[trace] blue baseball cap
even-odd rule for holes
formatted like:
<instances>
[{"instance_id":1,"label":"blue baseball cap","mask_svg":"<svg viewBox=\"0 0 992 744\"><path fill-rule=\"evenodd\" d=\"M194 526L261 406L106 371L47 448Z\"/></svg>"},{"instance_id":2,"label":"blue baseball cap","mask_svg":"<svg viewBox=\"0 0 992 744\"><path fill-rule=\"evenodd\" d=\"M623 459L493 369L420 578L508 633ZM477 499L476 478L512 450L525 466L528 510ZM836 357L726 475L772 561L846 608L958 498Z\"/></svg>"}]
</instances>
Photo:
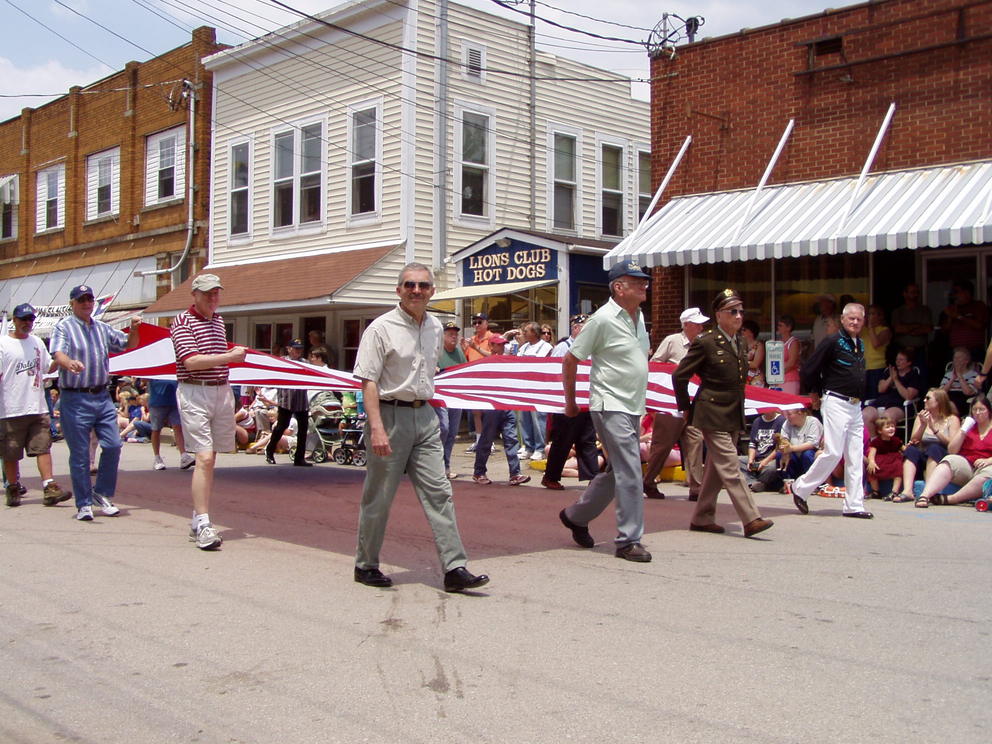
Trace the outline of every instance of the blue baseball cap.
<instances>
[{"instance_id":1,"label":"blue baseball cap","mask_svg":"<svg viewBox=\"0 0 992 744\"><path fill-rule=\"evenodd\" d=\"M32 319L36 317L37 313L34 307L28 303L23 303L15 307L12 314L14 318L21 319L32 318Z\"/></svg>"},{"instance_id":2,"label":"blue baseball cap","mask_svg":"<svg viewBox=\"0 0 992 744\"><path fill-rule=\"evenodd\" d=\"M651 279L650 275L644 272L641 268L638 263L631 261L627 261L616 264L610 268L608 275L609 281L612 282L624 276L628 276L646 279Z\"/></svg>"},{"instance_id":3,"label":"blue baseball cap","mask_svg":"<svg viewBox=\"0 0 992 744\"><path fill-rule=\"evenodd\" d=\"M75 287L70 291L70 301L76 300L81 297L86 296L95 297L95 294L92 288L88 285L83 284Z\"/></svg>"}]
</instances>

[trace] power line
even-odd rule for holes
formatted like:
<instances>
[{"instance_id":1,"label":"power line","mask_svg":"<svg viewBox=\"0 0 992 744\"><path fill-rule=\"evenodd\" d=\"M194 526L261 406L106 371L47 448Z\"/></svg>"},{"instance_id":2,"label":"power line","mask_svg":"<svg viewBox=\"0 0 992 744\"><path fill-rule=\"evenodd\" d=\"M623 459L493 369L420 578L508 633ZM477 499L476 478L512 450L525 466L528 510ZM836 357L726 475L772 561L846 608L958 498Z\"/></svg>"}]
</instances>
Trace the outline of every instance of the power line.
<instances>
[{"instance_id":1,"label":"power line","mask_svg":"<svg viewBox=\"0 0 992 744\"><path fill-rule=\"evenodd\" d=\"M554 27L573 32L604 40L644 46L646 42L628 39L624 38L607 36L565 25L540 16L535 15L534 18ZM531 17L530 13L522 10L511 5L503 0L490 0L495 4L506 9L519 14Z\"/></svg>"},{"instance_id":2,"label":"power line","mask_svg":"<svg viewBox=\"0 0 992 744\"><path fill-rule=\"evenodd\" d=\"M33 21L58 37L79 51L85 54L110 69L113 69L113 66L79 46L58 32L13 3L12 0L4 0L9 5L23 14Z\"/></svg>"},{"instance_id":3,"label":"power line","mask_svg":"<svg viewBox=\"0 0 992 744\"><path fill-rule=\"evenodd\" d=\"M541 0L535 0L536 4L541 5L550 9L566 14L571 15L596 22L639 31L644 31L650 33L652 29L630 25L610 20L602 19L557 7Z\"/></svg>"}]
</instances>

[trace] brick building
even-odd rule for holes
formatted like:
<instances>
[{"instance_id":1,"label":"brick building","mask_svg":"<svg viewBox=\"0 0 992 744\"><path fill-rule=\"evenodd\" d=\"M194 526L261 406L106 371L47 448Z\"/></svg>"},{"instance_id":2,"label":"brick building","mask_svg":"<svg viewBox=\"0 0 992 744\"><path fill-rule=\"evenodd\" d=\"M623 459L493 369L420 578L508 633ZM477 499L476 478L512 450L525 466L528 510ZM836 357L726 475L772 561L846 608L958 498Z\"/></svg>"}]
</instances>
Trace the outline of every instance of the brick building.
<instances>
[{"instance_id":1,"label":"brick building","mask_svg":"<svg viewBox=\"0 0 992 744\"><path fill-rule=\"evenodd\" d=\"M797 318L797 331L808 331L821 292L897 307L905 283L919 282L936 321L953 279L973 278L978 299L988 302L992 263L992 3L987 0L877 0L819 14L665 50L652 59L652 142L654 183L656 188L688 135L693 139L649 223L609 254L608 263L626 254L656 268L652 311L655 340L677 327L679 311L687 305L707 306L717 290L729 284L743 290L749 314L768 335L778 314L788 312ZM755 192L790 119L795 123L763 190ZM865 181L859 186L859 177L892 103L895 107Z\"/></svg>"},{"instance_id":2,"label":"brick building","mask_svg":"<svg viewBox=\"0 0 992 744\"><path fill-rule=\"evenodd\" d=\"M0 124L0 308L8 311L21 302L57 308L68 302L68 289L83 282L93 286L98 296L115 296L110 308L118 316L144 307L185 278L204 252L208 203L211 84L199 60L226 47L216 43L214 28L202 27L193 31L191 42L144 63L130 62L123 70L84 87L73 87L67 95ZM134 273L171 267L182 257L188 242L190 251L179 272L140 277ZM39 317L38 329L43 334L50 323Z\"/></svg>"}]
</instances>

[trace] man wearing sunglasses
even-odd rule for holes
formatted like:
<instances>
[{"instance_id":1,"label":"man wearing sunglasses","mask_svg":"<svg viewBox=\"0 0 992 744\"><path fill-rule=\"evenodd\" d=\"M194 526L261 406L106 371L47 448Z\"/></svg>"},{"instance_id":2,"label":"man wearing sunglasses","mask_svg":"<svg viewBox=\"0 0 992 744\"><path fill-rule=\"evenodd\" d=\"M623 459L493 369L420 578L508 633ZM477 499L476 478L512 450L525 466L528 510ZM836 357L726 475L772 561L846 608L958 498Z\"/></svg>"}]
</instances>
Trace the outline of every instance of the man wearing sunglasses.
<instances>
[{"instance_id":1,"label":"man wearing sunglasses","mask_svg":"<svg viewBox=\"0 0 992 744\"><path fill-rule=\"evenodd\" d=\"M92 522L94 501L101 508L104 516L116 516L120 511L112 502L115 493L122 442L117 424L117 413L109 394L109 353L134 348L139 344L140 318L133 318L128 336L93 316L95 301L93 288L82 283L70 291L71 314L58 322L53 332L50 347L54 358L59 367L60 406L62 430L69 449L70 471L77 509L76 520ZM91 484L89 470L89 445L91 432L95 432L101 448L101 452L95 484Z\"/></svg>"},{"instance_id":2,"label":"man wearing sunglasses","mask_svg":"<svg viewBox=\"0 0 992 744\"><path fill-rule=\"evenodd\" d=\"M53 478L52 471L50 418L45 397L43 376L56 368L42 340L31 333L36 316L35 308L26 302L14 308L11 333L0 338L0 440L4 469L7 482L5 502L8 507L18 507L26 490L19 482L19 463L25 452L36 459L38 469L42 479L44 506L53 506L70 498L72 492L63 492Z\"/></svg>"},{"instance_id":3,"label":"man wearing sunglasses","mask_svg":"<svg viewBox=\"0 0 992 744\"><path fill-rule=\"evenodd\" d=\"M715 522L717 497L721 487L726 489L742 523L745 537L751 537L771 527L772 521L761 518L740 468L736 443L740 433L745 427L744 405L748 366L746 350L739 333L744 317L743 301L736 290L727 288L718 294L712 305L717 327L700 333L691 344L672 376L679 414L687 418L687 424L701 430L708 454L696 507L689 529L695 531L722 534L726 530ZM690 400L688 385L693 375L699 375L700 383L694 399Z\"/></svg>"},{"instance_id":4,"label":"man wearing sunglasses","mask_svg":"<svg viewBox=\"0 0 992 744\"><path fill-rule=\"evenodd\" d=\"M376 318L362 334L353 374L361 380L366 413L365 440L368 450L368 462L360 511L354 581L370 586L384 588L392 586L392 580L380 571L380 553L389 513L401 477L406 473L430 523L444 575L444 591L455 592L479 588L489 582L488 576L468 573L466 555L456 523L451 484L445 471L438 418L430 404L434 394L434 375L442 345L442 323L425 311L434 291L434 276L427 266L411 262L401 270L397 283L398 307Z\"/></svg>"}]
</instances>

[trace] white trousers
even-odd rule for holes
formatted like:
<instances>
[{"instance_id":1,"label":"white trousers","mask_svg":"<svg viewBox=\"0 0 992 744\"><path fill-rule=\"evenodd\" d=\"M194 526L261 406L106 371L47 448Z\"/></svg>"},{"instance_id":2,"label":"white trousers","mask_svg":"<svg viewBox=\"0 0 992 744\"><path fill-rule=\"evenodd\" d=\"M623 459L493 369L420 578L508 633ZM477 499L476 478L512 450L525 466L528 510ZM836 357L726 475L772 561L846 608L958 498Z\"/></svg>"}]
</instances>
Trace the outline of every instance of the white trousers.
<instances>
[{"instance_id":1,"label":"white trousers","mask_svg":"<svg viewBox=\"0 0 992 744\"><path fill-rule=\"evenodd\" d=\"M815 458L812 465L807 472L794 481L792 488L793 493L806 500L820 484L825 482L842 456L845 462L844 477L846 492L843 509L844 513L864 512L863 463L864 454L863 425L860 404L846 402L836 397L824 395L821 400L821 411L824 427L823 452Z\"/></svg>"}]
</instances>

